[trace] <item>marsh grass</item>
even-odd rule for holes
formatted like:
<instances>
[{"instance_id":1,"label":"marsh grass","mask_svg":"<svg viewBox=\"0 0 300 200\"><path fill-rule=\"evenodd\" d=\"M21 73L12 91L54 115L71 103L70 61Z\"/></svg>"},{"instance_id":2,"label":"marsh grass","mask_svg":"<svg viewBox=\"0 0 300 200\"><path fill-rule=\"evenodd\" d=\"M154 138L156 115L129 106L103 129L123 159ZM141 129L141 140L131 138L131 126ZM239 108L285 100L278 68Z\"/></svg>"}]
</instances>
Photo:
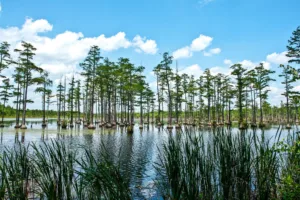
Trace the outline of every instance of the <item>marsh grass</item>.
<instances>
[{"instance_id":1,"label":"marsh grass","mask_svg":"<svg viewBox=\"0 0 300 200\"><path fill-rule=\"evenodd\" d=\"M84 152L82 155L78 156L78 149L72 147L62 141L56 140L51 140L51 142L45 142L38 144L32 143L26 146L18 142L13 148L5 148L1 154L0 173L0 199L51 199L49 200L60 199L130 199L131 195L129 188L129 183L123 178L118 165L114 164L105 154L94 151L88 148L82 147Z\"/></svg>"},{"instance_id":2,"label":"marsh grass","mask_svg":"<svg viewBox=\"0 0 300 200\"><path fill-rule=\"evenodd\" d=\"M254 130L250 132L244 130L234 135L230 129L217 128L212 130L210 140L204 140L201 134L197 136L190 129L186 129L176 136L170 136L167 143L165 143L160 151L159 161L154 164L157 171L156 183L164 199L281 199L283 195L279 190L282 180L282 170L289 167L286 160L282 160L282 151L278 150L278 146L280 142L279 138L282 130L278 129L275 138L270 139L266 139L264 131L259 134ZM296 159L292 159L294 163ZM300 157L298 156L298 163Z\"/></svg>"}]
</instances>

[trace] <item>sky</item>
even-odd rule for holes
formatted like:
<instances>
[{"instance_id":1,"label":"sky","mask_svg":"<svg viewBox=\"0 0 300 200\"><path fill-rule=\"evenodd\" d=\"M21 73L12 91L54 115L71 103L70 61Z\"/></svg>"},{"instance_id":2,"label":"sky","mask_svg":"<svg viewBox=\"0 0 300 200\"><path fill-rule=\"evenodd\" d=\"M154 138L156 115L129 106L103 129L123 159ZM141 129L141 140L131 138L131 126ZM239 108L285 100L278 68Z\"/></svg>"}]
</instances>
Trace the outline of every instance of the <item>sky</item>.
<instances>
[{"instance_id":1,"label":"sky","mask_svg":"<svg viewBox=\"0 0 300 200\"><path fill-rule=\"evenodd\" d=\"M213 73L230 73L229 67L233 64L240 63L247 69L255 68L261 61L268 68L277 72L273 77L277 80L271 84L269 102L278 105L283 98L281 94L283 92L278 75L280 71L279 64L287 64L288 59L285 55L287 42L294 30L300 25L299 0L192 0L155 0L147 1L129 0L125 1L117 0L88 0L82 1L72 0L0 0L0 42L7 41L11 44L11 53L14 58L13 49L19 47L22 40L30 42L37 48L35 60L36 64L49 72L56 85L64 74L70 79L71 74L80 72L79 64L85 57L91 45L98 45L101 49L101 55L115 61L120 57L129 57L132 63L145 66L145 74L151 87L155 88L155 78L151 72L156 65L160 62L163 52L168 52L174 57L173 68L177 63L180 73L185 73L199 77L206 68L210 68ZM37 103L27 106L31 108L40 108L41 96L33 93L34 86L30 90L32 99ZM2 73L8 76L13 73L15 67L11 66ZM300 90L300 86L296 85L296 90Z\"/></svg>"}]
</instances>

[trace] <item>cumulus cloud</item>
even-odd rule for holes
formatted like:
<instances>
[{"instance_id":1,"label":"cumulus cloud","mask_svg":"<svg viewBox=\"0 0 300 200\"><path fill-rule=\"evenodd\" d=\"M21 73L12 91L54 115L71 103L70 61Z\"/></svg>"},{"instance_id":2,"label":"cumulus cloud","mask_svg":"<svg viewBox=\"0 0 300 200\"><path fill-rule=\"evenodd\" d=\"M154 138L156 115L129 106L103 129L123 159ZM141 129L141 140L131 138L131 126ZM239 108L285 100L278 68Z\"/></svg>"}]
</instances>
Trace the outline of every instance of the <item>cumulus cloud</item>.
<instances>
[{"instance_id":1,"label":"cumulus cloud","mask_svg":"<svg viewBox=\"0 0 300 200\"><path fill-rule=\"evenodd\" d=\"M98 45L102 52L109 52L121 49L126 49L131 48L141 53L150 54L155 54L158 50L156 41L137 35L131 40L127 38L125 32L119 32L114 35L108 36L102 34L95 37L85 37L83 33L79 32L66 31L58 34L52 37L46 35L53 30L53 25L49 23L46 19L42 19L34 20L28 17L22 27L6 27L4 28L0 27L0 42L5 41L11 44L11 54L16 60L17 54L12 51L16 48L21 48L21 41L30 42L33 46L37 48L36 55L34 58L35 63L42 68L50 72L50 79L55 80L60 79L61 76L66 74L75 73L79 71L78 65L86 56L89 50L92 45ZM3 72L9 76L13 73L14 69L11 67Z\"/></svg>"},{"instance_id":2,"label":"cumulus cloud","mask_svg":"<svg viewBox=\"0 0 300 200\"><path fill-rule=\"evenodd\" d=\"M266 60L271 63L279 65L282 64L287 64L290 58L289 58L286 56L287 52L285 51L286 52L278 53L274 52L274 53L267 55L267 56Z\"/></svg>"},{"instance_id":3,"label":"cumulus cloud","mask_svg":"<svg viewBox=\"0 0 300 200\"><path fill-rule=\"evenodd\" d=\"M215 49L211 49L207 52L204 52L204 56L212 56L212 55L221 53L221 49L219 48L213 48Z\"/></svg>"},{"instance_id":4,"label":"cumulus cloud","mask_svg":"<svg viewBox=\"0 0 300 200\"><path fill-rule=\"evenodd\" d=\"M210 71L212 75L216 75L220 73L224 74L225 75L230 75L232 70L233 69L228 68L230 67L224 67L217 66L210 68Z\"/></svg>"},{"instance_id":5,"label":"cumulus cloud","mask_svg":"<svg viewBox=\"0 0 300 200\"><path fill-rule=\"evenodd\" d=\"M173 51L173 57L174 59L187 58L191 57L193 54L189 47L187 46L185 47L184 47L175 51L174 53Z\"/></svg>"},{"instance_id":6,"label":"cumulus cloud","mask_svg":"<svg viewBox=\"0 0 300 200\"><path fill-rule=\"evenodd\" d=\"M188 58L193 56L193 52L197 52L205 50L208 46L210 46L213 40L213 38L202 34L200 34L198 38L194 39L190 45L179 49L173 52L173 55L174 59ZM221 52L221 49L219 48L214 48L216 49L212 49L208 52L212 55L213 54L217 54ZM204 54L206 54L205 52Z\"/></svg>"},{"instance_id":7,"label":"cumulus cloud","mask_svg":"<svg viewBox=\"0 0 300 200\"><path fill-rule=\"evenodd\" d=\"M156 54L158 50L156 42L153 40L148 40L144 37L143 39L141 36L138 35L134 37L133 42L133 46L134 46L136 51L139 52L144 52L148 54Z\"/></svg>"},{"instance_id":8,"label":"cumulus cloud","mask_svg":"<svg viewBox=\"0 0 300 200\"><path fill-rule=\"evenodd\" d=\"M192 41L191 48L192 51L201 51L207 48L211 43L213 39L212 37L206 36L201 34L200 36Z\"/></svg>"},{"instance_id":9,"label":"cumulus cloud","mask_svg":"<svg viewBox=\"0 0 300 200\"><path fill-rule=\"evenodd\" d=\"M244 60L238 63L242 64L242 67L247 69L250 70L256 67L257 65L257 64L249 60Z\"/></svg>"},{"instance_id":10,"label":"cumulus cloud","mask_svg":"<svg viewBox=\"0 0 300 200\"><path fill-rule=\"evenodd\" d=\"M231 60L227 59L225 59L224 62L225 65L229 65L229 66L233 65L233 62Z\"/></svg>"},{"instance_id":11,"label":"cumulus cloud","mask_svg":"<svg viewBox=\"0 0 300 200\"><path fill-rule=\"evenodd\" d=\"M0 1L0 14L2 10L2 5Z\"/></svg>"},{"instance_id":12,"label":"cumulus cloud","mask_svg":"<svg viewBox=\"0 0 300 200\"><path fill-rule=\"evenodd\" d=\"M132 41L127 38L125 32L119 32L116 34L108 37L103 34L96 37L84 37L83 33L77 32L66 31L53 37L42 36L40 33L46 33L52 31L53 27L47 20L43 19L35 20L28 18L21 28L15 27L0 28L0 40L9 42L12 48L10 49L20 48L21 41L26 41L32 43L37 49L35 58L35 62L43 68L55 74L71 72L69 70L74 70L80 61L82 61L86 55L91 45L98 45L102 51L108 52L117 50L122 48L126 49L131 47L141 52L148 54L154 54L158 51L156 42L153 40L149 40L138 35L134 37Z\"/></svg>"},{"instance_id":13,"label":"cumulus cloud","mask_svg":"<svg viewBox=\"0 0 300 200\"><path fill-rule=\"evenodd\" d=\"M201 68L198 64L194 64L190 66L184 68L177 73L182 74L187 74L191 76L193 75L196 79L197 78L201 75L203 74L203 70Z\"/></svg>"},{"instance_id":14,"label":"cumulus cloud","mask_svg":"<svg viewBox=\"0 0 300 200\"><path fill-rule=\"evenodd\" d=\"M249 70L253 69L261 63L263 63L264 68L266 69L270 69L271 66L269 62L265 61L257 62L253 62L249 60L244 60L238 63L242 64L242 66L248 70Z\"/></svg>"},{"instance_id":15,"label":"cumulus cloud","mask_svg":"<svg viewBox=\"0 0 300 200\"><path fill-rule=\"evenodd\" d=\"M131 41L127 38L125 32L119 32L116 34L108 37L103 34L96 37L84 37L83 33L77 32L66 31L57 35L53 38L39 35L43 33L52 31L53 27L47 20L43 19L35 20L28 18L21 28L16 27L0 28L0 40L9 42L13 48L19 47L22 40L32 43L37 49L36 56L38 61L47 61L51 60L69 63L75 63L81 60L86 55L91 45L98 45L102 51L108 51L106 52L117 50L123 48L127 48L132 47L139 50L144 53L149 54L154 54L158 51L156 42L153 40L149 40L138 35Z\"/></svg>"}]
</instances>

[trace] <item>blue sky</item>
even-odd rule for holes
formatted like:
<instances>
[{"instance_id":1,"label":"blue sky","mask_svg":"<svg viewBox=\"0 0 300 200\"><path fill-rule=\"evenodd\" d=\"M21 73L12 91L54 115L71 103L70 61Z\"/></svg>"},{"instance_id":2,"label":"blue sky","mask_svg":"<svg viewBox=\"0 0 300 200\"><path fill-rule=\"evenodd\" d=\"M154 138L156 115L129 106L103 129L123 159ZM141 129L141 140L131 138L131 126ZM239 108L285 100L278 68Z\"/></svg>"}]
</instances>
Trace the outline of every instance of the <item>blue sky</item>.
<instances>
[{"instance_id":1,"label":"blue sky","mask_svg":"<svg viewBox=\"0 0 300 200\"><path fill-rule=\"evenodd\" d=\"M40 57L36 60L46 68L54 71L53 79L57 79L63 74L67 74L79 68L75 68L82 58L81 53L85 53L90 42L95 40L104 49L101 54L115 60L119 57L129 57L133 63L145 65L147 74L157 65L161 57L160 53L167 51L172 54L178 50L186 49L179 52L177 60L180 70L187 73L199 75L205 68L213 68L217 72L221 71L227 73L229 64L239 62L244 63L246 67L250 68L263 60L271 69L276 70L279 63L285 64L284 52L291 33L300 25L299 16L300 0L251 0L159 0L143 1L131 0L127 1L113 0L87 0L83 1L67 0L2 0L0 12L0 40L11 40L12 46L17 46L21 39L26 39L37 45L40 50ZM274 95L280 95L280 86L277 82L272 84ZM48 40L55 39L58 35L62 35L61 40L55 40L55 45L46 44ZM150 74L147 81L153 81ZM105 35L100 39L96 40L101 34ZM48 64L49 59L56 60ZM81 39L87 40L78 44ZM69 61L68 57L73 57Z\"/></svg>"}]
</instances>

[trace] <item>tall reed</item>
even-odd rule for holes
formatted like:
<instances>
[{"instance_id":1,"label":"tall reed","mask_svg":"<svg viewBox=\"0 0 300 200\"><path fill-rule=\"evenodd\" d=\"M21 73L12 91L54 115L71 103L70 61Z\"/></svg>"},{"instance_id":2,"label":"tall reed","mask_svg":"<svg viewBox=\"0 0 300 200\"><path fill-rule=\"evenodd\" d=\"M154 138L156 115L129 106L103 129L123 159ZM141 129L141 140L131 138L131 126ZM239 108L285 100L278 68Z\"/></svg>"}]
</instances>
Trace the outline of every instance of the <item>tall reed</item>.
<instances>
[{"instance_id":1,"label":"tall reed","mask_svg":"<svg viewBox=\"0 0 300 200\"><path fill-rule=\"evenodd\" d=\"M127 179L124 179L120 171L119 166L110 161L104 152L95 151L86 147L81 147L85 154L78 156L78 148L70 146L63 141L57 140L52 140L49 142L45 142L38 144L32 143L26 146L18 142L13 148L5 148L1 154L0 171L0 199L46 199L50 200L59 199L69 200L74 199L131 199L131 195Z\"/></svg>"},{"instance_id":2,"label":"tall reed","mask_svg":"<svg viewBox=\"0 0 300 200\"><path fill-rule=\"evenodd\" d=\"M218 128L212 130L208 140L204 140L203 134L197 134L189 129L174 137L170 135L167 142L160 151L159 161L154 164L158 174L156 181L158 187L164 199L268 199L280 199L280 193L278 189L281 182L281 153L277 149L277 142L271 144L271 139L266 139L264 131L260 133L243 131L234 134L230 129ZM275 137L274 141L278 141Z\"/></svg>"}]
</instances>

